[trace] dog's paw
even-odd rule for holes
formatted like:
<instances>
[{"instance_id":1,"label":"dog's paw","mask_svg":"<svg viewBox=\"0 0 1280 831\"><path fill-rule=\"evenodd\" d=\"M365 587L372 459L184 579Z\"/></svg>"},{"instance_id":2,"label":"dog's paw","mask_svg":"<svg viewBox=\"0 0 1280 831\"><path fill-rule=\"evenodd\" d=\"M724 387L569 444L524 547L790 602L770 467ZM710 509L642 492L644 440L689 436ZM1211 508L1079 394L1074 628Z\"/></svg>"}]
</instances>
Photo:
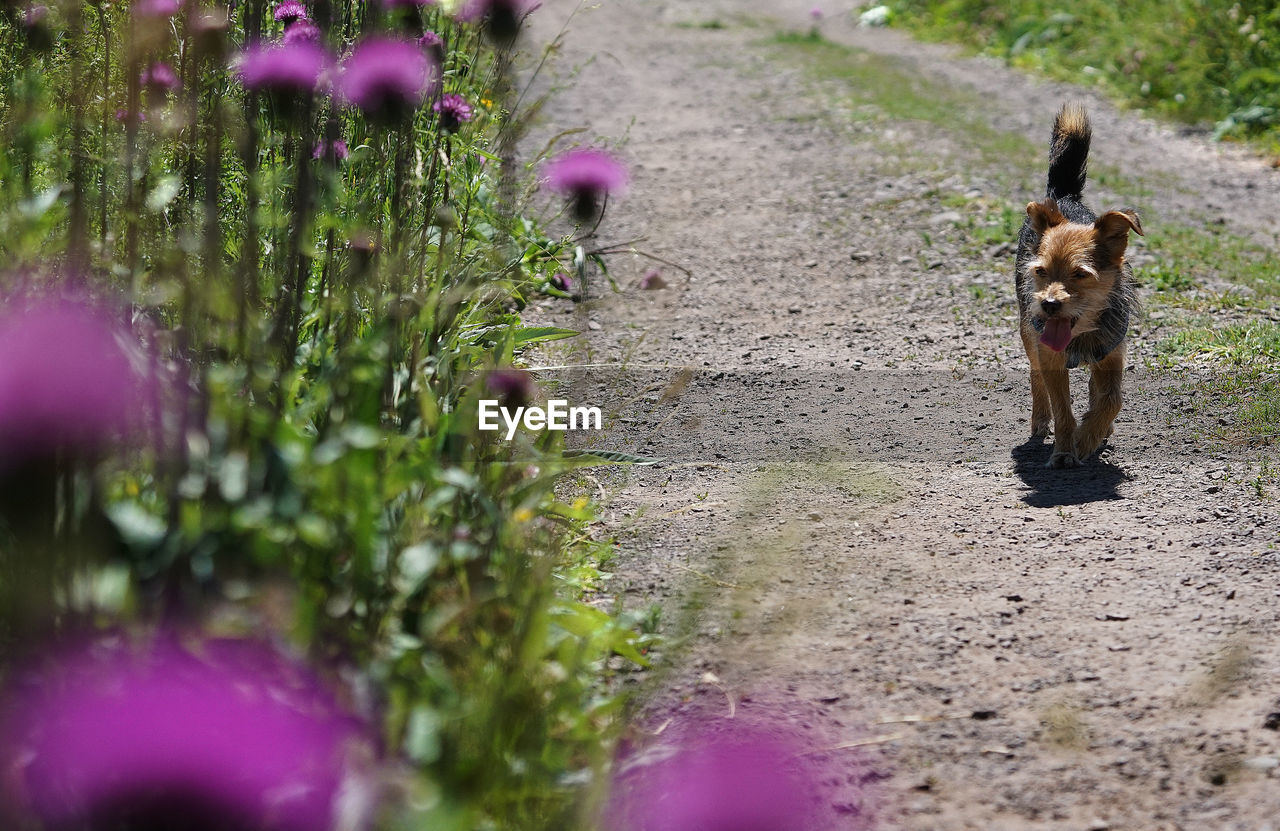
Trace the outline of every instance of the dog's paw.
<instances>
[{"instance_id":1,"label":"dog's paw","mask_svg":"<svg viewBox=\"0 0 1280 831\"><path fill-rule=\"evenodd\" d=\"M1048 419L1041 422L1033 422L1031 436L1033 438L1043 438L1048 437L1051 433L1051 423Z\"/></svg>"},{"instance_id":2,"label":"dog's paw","mask_svg":"<svg viewBox=\"0 0 1280 831\"><path fill-rule=\"evenodd\" d=\"M1046 465L1046 468L1055 469L1074 468L1080 465L1080 461L1073 453L1064 451L1059 451L1053 453L1050 459Z\"/></svg>"}]
</instances>

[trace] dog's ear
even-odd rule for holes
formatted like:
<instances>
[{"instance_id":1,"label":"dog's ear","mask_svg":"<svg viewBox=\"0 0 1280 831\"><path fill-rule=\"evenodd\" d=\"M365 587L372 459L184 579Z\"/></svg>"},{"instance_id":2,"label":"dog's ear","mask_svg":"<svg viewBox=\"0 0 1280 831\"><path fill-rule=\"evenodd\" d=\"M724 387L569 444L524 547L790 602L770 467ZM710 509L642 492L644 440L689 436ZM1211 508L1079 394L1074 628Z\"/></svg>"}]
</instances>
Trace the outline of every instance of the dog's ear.
<instances>
[{"instance_id":1,"label":"dog's ear","mask_svg":"<svg viewBox=\"0 0 1280 831\"><path fill-rule=\"evenodd\" d=\"M1026 212L1030 219L1032 228L1036 234L1042 235L1047 229L1066 222L1066 217L1061 213L1055 200L1051 198L1047 198L1039 202L1032 202L1027 205Z\"/></svg>"},{"instance_id":2,"label":"dog's ear","mask_svg":"<svg viewBox=\"0 0 1280 831\"><path fill-rule=\"evenodd\" d=\"M1122 259L1126 250L1129 232L1133 231L1140 235L1144 235L1138 215L1133 210L1118 210L1107 212L1098 218L1094 225L1098 247L1102 253L1102 259L1113 264L1118 264Z\"/></svg>"}]
</instances>

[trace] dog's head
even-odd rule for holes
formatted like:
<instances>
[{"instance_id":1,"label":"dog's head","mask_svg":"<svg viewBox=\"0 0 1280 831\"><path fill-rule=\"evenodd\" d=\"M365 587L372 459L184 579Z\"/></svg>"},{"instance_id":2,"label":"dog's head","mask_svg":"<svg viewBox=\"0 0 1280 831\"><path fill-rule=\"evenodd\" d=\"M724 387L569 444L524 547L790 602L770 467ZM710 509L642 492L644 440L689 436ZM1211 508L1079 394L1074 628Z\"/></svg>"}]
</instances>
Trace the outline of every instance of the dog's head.
<instances>
[{"instance_id":1,"label":"dog's head","mask_svg":"<svg viewBox=\"0 0 1280 831\"><path fill-rule=\"evenodd\" d=\"M1033 293L1029 310L1033 327L1042 334L1039 341L1055 351L1063 351L1075 335L1095 329L1098 316L1107 308L1111 291L1121 274L1130 231L1143 234L1138 216L1132 211L1110 211L1101 216L1091 225L1068 221L1052 198L1027 205L1030 226L1040 238L1038 249L1024 267Z\"/></svg>"}]
</instances>

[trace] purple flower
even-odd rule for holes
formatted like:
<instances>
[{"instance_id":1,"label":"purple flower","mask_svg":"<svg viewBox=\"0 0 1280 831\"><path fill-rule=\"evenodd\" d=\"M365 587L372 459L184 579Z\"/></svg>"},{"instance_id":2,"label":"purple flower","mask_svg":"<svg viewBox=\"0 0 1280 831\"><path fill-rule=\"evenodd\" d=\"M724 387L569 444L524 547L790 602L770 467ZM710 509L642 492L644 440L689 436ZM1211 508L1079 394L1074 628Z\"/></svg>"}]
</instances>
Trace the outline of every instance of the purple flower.
<instances>
[{"instance_id":1,"label":"purple flower","mask_svg":"<svg viewBox=\"0 0 1280 831\"><path fill-rule=\"evenodd\" d=\"M473 114L473 110L464 97L458 94L448 93L443 96L432 105L432 109L439 114L439 122L441 127L446 133L456 133L462 123L471 120Z\"/></svg>"},{"instance_id":2,"label":"purple flower","mask_svg":"<svg viewBox=\"0 0 1280 831\"><path fill-rule=\"evenodd\" d=\"M662 276L660 270L654 269L645 273L639 282L638 287L642 290L660 290L668 287L667 283Z\"/></svg>"},{"instance_id":3,"label":"purple flower","mask_svg":"<svg viewBox=\"0 0 1280 831\"><path fill-rule=\"evenodd\" d=\"M92 453L102 449L140 423L138 401L144 397L142 379L133 366L128 345L132 335L102 307L68 296L7 299L0 314L0 465L50 454L58 450Z\"/></svg>"},{"instance_id":4,"label":"purple flower","mask_svg":"<svg viewBox=\"0 0 1280 831\"><path fill-rule=\"evenodd\" d=\"M282 37L281 42L286 45L298 43L308 43L319 44L322 32L311 20L300 19L286 27Z\"/></svg>"},{"instance_id":5,"label":"purple flower","mask_svg":"<svg viewBox=\"0 0 1280 831\"><path fill-rule=\"evenodd\" d=\"M132 6L132 12L135 17L146 18L168 18L178 13L180 9L180 0L140 0Z\"/></svg>"},{"instance_id":6,"label":"purple flower","mask_svg":"<svg viewBox=\"0 0 1280 831\"><path fill-rule=\"evenodd\" d=\"M372 122L393 123L402 120L422 103L430 87L439 81L438 67L413 43L389 38L370 38L359 43L345 63L337 84L339 96L344 101L359 108Z\"/></svg>"},{"instance_id":7,"label":"purple flower","mask_svg":"<svg viewBox=\"0 0 1280 831\"><path fill-rule=\"evenodd\" d=\"M180 87L180 82L176 74L170 66L162 62L156 62L142 72L139 80L141 85L151 94L158 97L164 96Z\"/></svg>"},{"instance_id":8,"label":"purple flower","mask_svg":"<svg viewBox=\"0 0 1280 831\"><path fill-rule=\"evenodd\" d=\"M823 17L823 12L821 8L814 6L810 11L810 16L814 22L820 21Z\"/></svg>"},{"instance_id":9,"label":"purple flower","mask_svg":"<svg viewBox=\"0 0 1280 831\"><path fill-rule=\"evenodd\" d=\"M146 114L143 112L138 112L132 115L129 112L126 108L118 108L115 113L115 117L118 122L127 123L125 122L140 123L146 121Z\"/></svg>"},{"instance_id":10,"label":"purple flower","mask_svg":"<svg viewBox=\"0 0 1280 831\"><path fill-rule=\"evenodd\" d=\"M273 17L278 22L282 22L286 28L298 21L309 20L309 14L306 6L297 0L284 0L274 8Z\"/></svg>"},{"instance_id":11,"label":"purple flower","mask_svg":"<svg viewBox=\"0 0 1280 831\"><path fill-rule=\"evenodd\" d=\"M531 375L526 371L514 369L498 369L487 373L484 386L487 392L497 396L501 406L511 409L527 405L534 397L535 387Z\"/></svg>"},{"instance_id":12,"label":"purple flower","mask_svg":"<svg viewBox=\"0 0 1280 831\"><path fill-rule=\"evenodd\" d=\"M624 761L611 798L608 827L614 831L745 831L764 828L768 831L803 831L817 826L815 783L820 773L804 758L801 748L765 729L732 725L716 731L705 729L683 737L655 761L644 759Z\"/></svg>"},{"instance_id":13,"label":"purple flower","mask_svg":"<svg viewBox=\"0 0 1280 831\"><path fill-rule=\"evenodd\" d=\"M336 139L331 142L322 140L315 145L312 157L314 159L319 159L323 158L334 163L338 161L346 160L349 156L349 149L346 143L341 139Z\"/></svg>"},{"instance_id":14,"label":"purple flower","mask_svg":"<svg viewBox=\"0 0 1280 831\"><path fill-rule=\"evenodd\" d=\"M511 46L519 35L524 18L541 4L531 0L467 0L456 16L459 22L481 22L488 37L496 44L503 48Z\"/></svg>"},{"instance_id":15,"label":"purple flower","mask_svg":"<svg viewBox=\"0 0 1280 831\"><path fill-rule=\"evenodd\" d=\"M25 806L24 815L6 818L22 827L33 818L44 827L113 831L119 828L235 828L244 831L331 831L345 796L360 793L352 758L360 752L370 755L361 726L306 669L263 645L250 642L210 640L184 645L174 636L161 636L139 647L120 637L70 651L36 671L14 674L0 709L0 767L7 772L0 787L0 806Z\"/></svg>"},{"instance_id":16,"label":"purple flower","mask_svg":"<svg viewBox=\"0 0 1280 831\"><path fill-rule=\"evenodd\" d=\"M323 75L331 63L329 56L319 44L306 42L251 46L242 53L238 68L238 73L245 87L252 90L264 90L286 96L308 96L314 93Z\"/></svg>"},{"instance_id":17,"label":"purple flower","mask_svg":"<svg viewBox=\"0 0 1280 831\"><path fill-rule=\"evenodd\" d=\"M571 294L573 291L573 281L570 276L562 272L556 272L549 280L549 285L553 288L562 292Z\"/></svg>"},{"instance_id":18,"label":"purple flower","mask_svg":"<svg viewBox=\"0 0 1280 831\"><path fill-rule=\"evenodd\" d=\"M566 195L570 202L574 218L580 222L587 222L598 216L604 199L609 193L618 193L624 190L628 182L627 170L621 163L605 152L589 148L581 148L566 152L548 162L544 170L544 175L549 187Z\"/></svg>"},{"instance_id":19,"label":"purple flower","mask_svg":"<svg viewBox=\"0 0 1280 831\"><path fill-rule=\"evenodd\" d=\"M443 64L445 57L445 51L444 42L440 35L433 31L427 30L417 40L418 46L425 51L439 64Z\"/></svg>"},{"instance_id":20,"label":"purple flower","mask_svg":"<svg viewBox=\"0 0 1280 831\"><path fill-rule=\"evenodd\" d=\"M44 5L31 5L26 8L22 14L21 21L24 27L29 29L37 26L44 22L48 14L48 7Z\"/></svg>"}]
</instances>

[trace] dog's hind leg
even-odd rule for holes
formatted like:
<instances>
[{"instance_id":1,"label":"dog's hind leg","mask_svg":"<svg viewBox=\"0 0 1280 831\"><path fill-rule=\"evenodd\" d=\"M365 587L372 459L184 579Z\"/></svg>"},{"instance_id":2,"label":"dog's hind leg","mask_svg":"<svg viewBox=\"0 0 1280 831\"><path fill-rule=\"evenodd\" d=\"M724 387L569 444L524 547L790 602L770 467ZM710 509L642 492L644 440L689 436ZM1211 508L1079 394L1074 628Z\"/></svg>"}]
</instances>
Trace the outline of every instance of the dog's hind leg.
<instances>
[{"instance_id":1,"label":"dog's hind leg","mask_svg":"<svg viewBox=\"0 0 1280 831\"><path fill-rule=\"evenodd\" d=\"M1041 438L1049 436L1051 416L1048 394L1040 368L1038 343L1034 335L1022 328L1021 335L1030 365L1030 382L1032 401L1031 426L1032 437Z\"/></svg>"},{"instance_id":2,"label":"dog's hind leg","mask_svg":"<svg viewBox=\"0 0 1280 831\"><path fill-rule=\"evenodd\" d=\"M1089 383L1090 399L1089 409L1082 419L1075 436L1074 448L1077 458L1084 460L1094 453L1103 441L1112 434L1114 420L1122 406L1122 385L1125 360L1125 345L1121 344L1101 361L1091 366Z\"/></svg>"}]
</instances>

